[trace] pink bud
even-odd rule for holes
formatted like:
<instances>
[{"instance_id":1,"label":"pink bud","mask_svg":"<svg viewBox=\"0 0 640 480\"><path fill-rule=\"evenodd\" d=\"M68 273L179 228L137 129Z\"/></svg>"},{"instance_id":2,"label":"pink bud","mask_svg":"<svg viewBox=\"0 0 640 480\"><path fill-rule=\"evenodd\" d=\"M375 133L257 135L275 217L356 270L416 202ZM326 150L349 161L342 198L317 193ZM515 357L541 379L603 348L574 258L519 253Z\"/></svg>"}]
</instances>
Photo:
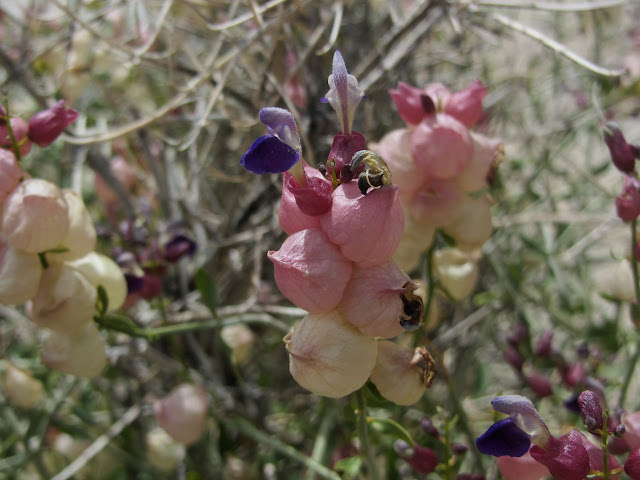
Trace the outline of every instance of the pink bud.
<instances>
[{"instance_id":1,"label":"pink bud","mask_svg":"<svg viewBox=\"0 0 640 480\"><path fill-rule=\"evenodd\" d=\"M621 422L625 427L625 432L622 437L630 448L634 449L640 446L640 412L636 412L634 413L624 413L621 418Z\"/></svg>"},{"instance_id":2,"label":"pink bud","mask_svg":"<svg viewBox=\"0 0 640 480\"><path fill-rule=\"evenodd\" d=\"M549 470L542 464L533 459L528 451L526 454L521 457L502 456L497 458L498 469L505 480L541 480L549 477Z\"/></svg>"},{"instance_id":3,"label":"pink bud","mask_svg":"<svg viewBox=\"0 0 640 480\"><path fill-rule=\"evenodd\" d=\"M578 385L584 382L585 378L585 373L583 363L577 362L572 364L564 375L564 380L567 385L571 387Z\"/></svg>"},{"instance_id":4,"label":"pink bud","mask_svg":"<svg viewBox=\"0 0 640 480\"><path fill-rule=\"evenodd\" d=\"M92 321L95 314L96 289L76 270L65 263L63 264L53 264L43 271L38 291L33 300L31 312L31 319L36 325L63 333L71 334Z\"/></svg>"},{"instance_id":5,"label":"pink bud","mask_svg":"<svg viewBox=\"0 0 640 480\"><path fill-rule=\"evenodd\" d=\"M76 120L78 116L78 112L71 109L65 109L64 100L59 100L53 107L39 112L30 118L28 135L32 141L41 147L45 147L53 143L64 130L68 126Z\"/></svg>"},{"instance_id":6,"label":"pink bud","mask_svg":"<svg viewBox=\"0 0 640 480\"><path fill-rule=\"evenodd\" d=\"M520 354L513 346L509 345L505 350L503 355L505 360L517 371L521 371L524 363L524 360Z\"/></svg>"},{"instance_id":7,"label":"pink bud","mask_svg":"<svg viewBox=\"0 0 640 480\"><path fill-rule=\"evenodd\" d=\"M56 332L51 332L41 351L41 357L43 364L53 369L76 376L90 378L97 376L102 371L106 364L105 345L104 339L92 321L72 333L68 334Z\"/></svg>"},{"instance_id":8,"label":"pink bud","mask_svg":"<svg viewBox=\"0 0 640 480\"><path fill-rule=\"evenodd\" d=\"M403 455L404 460L410 465L414 472L424 475L434 472L439 462L436 454L432 449L415 444L411 447L405 449L405 453L410 453L410 455Z\"/></svg>"},{"instance_id":9,"label":"pink bud","mask_svg":"<svg viewBox=\"0 0 640 480\"><path fill-rule=\"evenodd\" d=\"M504 146L501 140L485 136L471 131L471 137L473 144L473 155L470 163L455 177L455 181L461 190L468 193L476 191L486 187L492 174L497 168L504 156Z\"/></svg>"},{"instance_id":10,"label":"pink bud","mask_svg":"<svg viewBox=\"0 0 640 480\"><path fill-rule=\"evenodd\" d=\"M19 117L11 117L10 122L11 127L15 140L19 146L20 155L23 157L29 153L31 149L31 141L27 138L28 126L26 121ZM6 122L6 119L0 117L0 148L8 149L13 152L13 145Z\"/></svg>"},{"instance_id":11,"label":"pink bud","mask_svg":"<svg viewBox=\"0 0 640 480\"><path fill-rule=\"evenodd\" d=\"M289 357L289 365L291 374L300 385L317 394L333 398L342 397L362 387L371 374L375 364L377 353L377 341L372 337L364 335L340 315L336 309L320 315L309 314L298 324L294 326L293 332L283 338Z\"/></svg>"},{"instance_id":12,"label":"pink bud","mask_svg":"<svg viewBox=\"0 0 640 480\"><path fill-rule=\"evenodd\" d=\"M21 304L32 298L36 295L42 272L42 267L37 255L25 253L10 246L6 239L0 235L0 304L7 305L16 305Z\"/></svg>"},{"instance_id":13,"label":"pink bud","mask_svg":"<svg viewBox=\"0 0 640 480\"><path fill-rule=\"evenodd\" d=\"M352 263L342 255L337 247L329 241L326 234L320 229L314 228L297 232L287 238L278 252L270 251L268 256L274 264L275 280L282 294L298 306L312 313L322 313L333 309L342 299L344 290L352 272Z\"/></svg>"},{"instance_id":14,"label":"pink bud","mask_svg":"<svg viewBox=\"0 0 640 480\"><path fill-rule=\"evenodd\" d=\"M422 97L426 93L421 89L410 85L404 82L399 82L397 90L389 90L390 95L396 104L399 116L406 122L414 125L419 123L427 113L423 108Z\"/></svg>"},{"instance_id":15,"label":"pink bud","mask_svg":"<svg viewBox=\"0 0 640 480\"><path fill-rule=\"evenodd\" d=\"M473 143L466 127L450 115L438 114L434 116L426 117L420 124L416 126L411 135L411 152L417 166L425 172L430 178L442 180L450 180L460 174L471 162L473 155Z\"/></svg>"},{"instance_id":16,"label":"pink bud","mask_svg":"<svg viewBox=\"0 0 640 480\"><path fill-rule=\"evenodd\" d=\"M0 149L0 211L6 198L17 186L26 175L25 173L17 161L14 154L10 150L4 149Z\"/></svg>"},{"instance_id":17,"label":"pink bud","mask_svg":"<svg viewBox=\"0 0 640 480\"><path fill-rule=\"evenodd\" d=\"M411 155L410 146L411 129L401 129L399 130L393 130L382 138L379 143L371 145L371 150L374 151L383 158L392 174L394 184L398 185L400 199L403 204L409 202L409 199L413 197L427 179L427 175L422 170L417 168Z\"/></svg>"},{"instance_id":18,"label":"pink bud","mask_svg":"<svg viewBox=\"0 0 640 480\"><path fill-rule=\"evenodd\" d=\"M616 209L618 217L625 222L630 222L637 218L640 214L640 182L638 179L625 175L623 181L623 188L621 193L615 200Z\"/></svg>"},{"instance_id":19,"label":"pink bud","mask_svg":"<svg viewBox=\"0 0 640 480\"><path fill-rule=\"evenodd\" d=\"M38 253L57 247L66 236L69 228L68 207L61 190L53 183L40 179L26 179L18 185L15 189L7 198L4 205L2 223L2 229L12 246L30 253Z\"/></svg>"},{"instance_id":20,"label":"pink bud","mask_svg":"<svg viewBox=\"0 0 640 480\"><path fill-rule=\"evenodd\" d=\"M542 398L549 396L553 394L552 388L550 383L548 377L545 376L534 370L533 370L525 377L526 381L530 388L534 391L536 395Z\"/></svg>"},{"instance_id":21,"label":"pink bud","mask_svg":"<svg viewBox=\"0 0 640 480\"><path fill-rule=\"evenodd\" d=\"M535 346L535 355L542 357L547 357L551 354L552 348L553 330L549 329L543 332L538 339Z\"/></svg>"},{"instance_id":22,"label":"pink bud","mask_svg":"<svg viewBox=\"0 0 640 480\"><path fill-rule=\"evenodd\" d=\"M450 181L432 180L428 180L421 188L408 206L412 218L416 223L427 224L435 228L449 224L459 216L464 195L456 184Z\"/></svg>"},{"instance_id":23,"label":"pink bud","mask_svg":"<svg viewBox=\"0 0 640 480\"><path fill-rule=\"evenodd\" d=\"M193 444L201 437L206 425L206 417L209 401L206 393L202 388L188 384L182 384L172 390L168 396L154 402L154 413L157 423L177 441L185 445Z\"/></svg>"},{"instance_id":24,"label":"pink bud","mask_svg":"<svg viewBox=\"0 0 640 480\"><path fill-rule=\"evenodd\" d=\"M624 464L624 470L627 475L633 480L640 480L640 445L631 451Z\"/></svg>"},{"instance_id":25,"label":"pink bud","mask_svg":"<svg viewBox=\"0 0 640 480\"><path fill-rule=\"evenodd\" d=\"M582 392L578 398L583 424L590 430L602 430L604 426L603 411L596 394L589 390Z\"/></svg>"},{"instance_id":26,"label":"pink bud","mask_svg":"<svg viewBox=\"0 0 640 480\"><path fill-rule=\"evenodd\" d=\"M339 246L343 255L363 267L377 265L385 262L391 258L400 241L404 227L404 217L401 205L398 199L398 187L394 185L384 186L371 192L366 195L362 195L356 182L350 182L339 185L334 192L332 207L321 219L321 225L331 241Z\"/></svg>"},{"instance_id":27,"label":"pink bud","mask_svg":"<svg viewBox=\"0 0 640 480\"><path fill-rule=\"evenodd\" d=\"M590 472L590 461L588 453L579 440L573 438L570 434L566 434L557 439L551 436L546 449L534 444L530 450L531 456L540 463L546 466L554 479L559 480L582 480Z\"/></svg>"},{"instance_id":28,"label":"pink bud","mask_svg":"<svg viewBox=\"0 0 640 480\"><path fill-rule=\"evenodd\" d=\"M635 167L635 161L634 154L630 146L626 141L624 136L618 125L614 122L610 122L605 125L604 132L604 140L609 150L613 164L621 171L625 173L630 173L634 171Z\"/></svg>"},{"instance_id":29,"label":"pink bud","mask_svg":"<svg viewBox=\"0 0 640 480\"><path fill-rule=\"evenodd\" d=\"M383 264L369 267L354 267L352 275L346 287L341 301L338 305L338 309L348 321L358 327L364 334L376 337L391 338L403 332L399 320L403 313L403 303L401 297L405 292L405 284L410 281L410 277L399 268L392 259Z\"/></svg>"},{"instance_id":30,"label":"pink bud","mask_svg":"<svg viewBox=\"0 0 640 480\"><path fill-rule=\"evenodd\" d=\"M478 80L474 80L467 89L453 93L448 100L444 108L444 112L452 116L470 129L482 116L482 103L488 89Z\"/></svg>"}]
</instances>

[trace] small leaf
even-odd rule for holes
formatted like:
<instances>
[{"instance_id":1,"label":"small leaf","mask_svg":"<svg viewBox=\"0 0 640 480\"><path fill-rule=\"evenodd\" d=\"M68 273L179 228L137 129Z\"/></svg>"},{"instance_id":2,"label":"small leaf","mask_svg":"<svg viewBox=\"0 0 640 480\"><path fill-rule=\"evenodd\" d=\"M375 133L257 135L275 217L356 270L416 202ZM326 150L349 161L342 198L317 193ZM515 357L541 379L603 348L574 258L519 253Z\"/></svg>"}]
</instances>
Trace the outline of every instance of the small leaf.
<instances>
[{"instance_id":1,"label":"small leaf","mask_svg":"<svg viewBox=\"0 0 640 480\"><path fill-rule=\"evenodd\" d=\"M104 315L100 317L94 317L97 323L102 327L131 335L132 336L141 336L146 337L144 331L139 327L127 316L118 314L111 314L107 315Z\"/></svg>"},{"instance_id":2,"label":"small leaf","mask_svg":"<svg viewBox=\"0 0 640 480\"><path fill-rule=\"evenodd\" d=\"M204 304L211 312L215 317L218 299L217 296L217 290L211 277L203 268L199 268L195 274L194 279L195 285L201 296Z\"/></svg>"},{"instance_id":3,"label":"small leaf","mask_svg":"<svg viewBox=\"0 0 640 480\"><path fill-rule=\"evenodd\" d=\"M354 456L352 457L344 458L337 461L334 466L334 470L342 472L344 476L342 477L345 479L351 479L360 478L360 474L362 466L362 458L359 456Z\"/></svg>"},{"instance_id":4,"label":"small leaf","mask_svg":"<svg viewBox=\"0 0 640 480\"><path fill-rule=\"evenodd\" d=\"M96 297L96 309L98 313L101 317L105 315L108 310L109 302L107 293L105 289L101 284L96 287L97 296Z\"/></svg>"}]
</instances>

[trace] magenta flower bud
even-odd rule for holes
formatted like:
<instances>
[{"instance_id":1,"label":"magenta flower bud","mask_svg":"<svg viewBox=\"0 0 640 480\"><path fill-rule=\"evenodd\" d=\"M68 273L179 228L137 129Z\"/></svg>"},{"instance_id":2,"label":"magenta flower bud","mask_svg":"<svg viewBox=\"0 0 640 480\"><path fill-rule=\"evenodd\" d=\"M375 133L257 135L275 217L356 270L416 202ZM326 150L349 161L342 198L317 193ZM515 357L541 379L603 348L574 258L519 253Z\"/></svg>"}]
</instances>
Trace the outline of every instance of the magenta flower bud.
<instances>
[{"instance_id":1,"label":"magenta flower bud","mask_svg":"<svg viewBox=\"0 0 640 480\"><path fill-rule=\"evenodd\" d=\"M576 442L581 444L587 452L589 459L590 471L598 471L602 472L604 468L603 459L603 452L601 446L593 444L583 433L575 429L566 435ZM607 467L610 472L620 467L619 461L608 452L607 459ZM618 474L610 477L614 480L618 478Z\"/></svg>"},{"instance_id":2,"label":"magenta flower bud","mask_svg":"<svg viewBox=\"0 0 640 480\"><path fill-rule=\"evenodd\" d=\"M615 199L616 211L619 218L626 222L630 222L637 218L640 214L640 182L638 179L625 175L623 181L623 188L621 194Z\"/></svg>"},{"instance_id":3,"label":"magenta flower bud","mask_svg":"<svg viewBox=\"0 0 640 480\"><path fill-rule=\"evenodd\" d=\"M621 171L625 173L630 173L634 171L635 167L635 159L634 154L630 146L626 141L623 134L618 125L614 122L608 122L604 128L604 140L609 150L613 164Z\"/></svg>"},{"instance_id":4,"label":"magenta flower bud","mask_svg":"<svg viewBox=\"0 0 640 480\"><path fill-rule=\"evenodd\" d=\"M331 243L322 229L313 228L297 232L287 238L278 252L270 251L267 256L274 264L275 280L282 294L299 307L312 313L323 313L332 310L342 299L343 293L352 273L352 264L340 251L338 247Z\"/></svg>"},{"instance_id":5,"label":"magenta flower bud","mask_svg":"<svg viewBox=\"0 0 640 480\"><path fill-rule=\"evenodd\" d=\"M582 480L590 472L590 459L588 453L579 440L569 433L558 438L552 437L545 449L537 445L533 445L530 450L530 454L534 459L548 468L552 476L556 480Z\"/></svg>"},{"instance_id":6,"label":"magenta flower bud","mask_svg":"<svg viewBox=\"0 0 640 480\"><path fill-rule=\"evenodd\" d=\"M596 394L590 390L586 390L579 395L578 399L583 423L587 427L589 431L601 431L604 425L603 416L603 411Z\"/></svg>"},{"instance_id":7,"label":"magenta flower bud","mask_svg":"<svg viewBox=\"0 0 640 480\"><path fill-rule=\"evenodd\" d=\"M331 209L322 217L321 222L322 229L326 232L331 242L339 246L343 255L360 266L364 267L382 264L391 258L400 241L404 227L404 215L398 197L398 187L394 185L384 186L371 192L366 195L362 195L356 182L340 184L334 192Z\"/></svg>"},{"instance_id":8,"label":"magenta flower bud","mask_svg":"<svg viewBox=\"0 0 640 480\"><path fill-rule=\"evenodd\" d=\"M29 121L28 134L30 139L35 143L41 147L45 147L54 142L67 127L76 120L78 116L78 112L72 109L66 109L64 105L64 100L59 100L53 107L39 112L32 116Z\"/></svg>"},{"instance_id":9,"label":"magenta flower bud","mask_svg":"<svg viewBox=\"0 0 640 480\"><path fill-rule=\"evenodd\" d=\"M396 104L399 116L408 124L415 125L419 123L427 113L423 107L423 97L426 95L424 90L410 85L404 82L399 82L396 90L390 89L389 93L393 100Z\"/></svg>"},{"instance_id":10,"label":"magenta flower bud","mask_svg":"<svg viewBox=\"0 0 640 480\"><path fill-rule=\"evenodd\" d=\"M324 178L319 171L305 165L304 168L304 173L306 180L306 186L302 188L298 185L292 174L288 172L283 172L283 196L285 195L284 190L294 197L295 203L299 212L307 216L319 216L326 212L331 206L333 188L331 182Z\"/></svg>"},{"instance_id":11,"label":"magenta flower bud","mask_svg":"<svg viewBox=\"0 0 640 480\"><path fill-rule=\"evenodd\" d=\"M0 211L5 200L8 196L18 185L21 179L25 177L25 173L17 161L14 154L9 150L0 148Z\"/></svg>"},{"instance_id":12,"label":"magenta flower bud","mask_svg":"<svg viewBox=\"0 0 640 480\"><path fill-rule=\"evenodd\" d=\"M346 287L341 301L338 305L338 309L348 321L360 329L364 334L376 337L391 338L404 332L399 320L403 313L403 303L401 297L405 292L405 285L411 281L409 276L397 267L392 259L383 264L370 267L354 267L352 275Z\"/></svg>"},{"instance_id":13,"label":"magenta flower bud","mask_svg":"<svg viewBox=\"0 0 640 480\"><path fill-rule=\"evenodd\" d=\"M627 475L633 480L640 480L640 445L631 451L624 464L624 470Z\"/></svg>"},{"instance_id":14,"label":"magenta flower bud","mask_svg":"<svg viewBox=\"0 0 640 480\"><path fill-rule=\"evenodd\" d=\"M535 354L540 357L547 357L551 354L553 333L554 332L550 329L544 331L538 339L535 346Z\"/></svg>"},{"instance_id":15,"label":"magenta flower bud","mask_svg":"<svg viewBox=\"0 0 640 480\"><path fill-rule=\"evenodd\" d=\"M527 383L532 390L536 393L536 395L542 398L552 395L553 391L549 379L545 376L534 370L532 370L525 378Z\"/></svg>"},{"instance_id":16,"label":"magenta flower bud","mask_svg":"<svg viewBox=\"0 0 640 480\"><path fill-rule=\"evenodd\" d=\"M467 128L455 118L446 114L438 114L434 116L429 116L413 129L411 136L411 152L418 168L422 169L429 178L443 180L452 180L464 170L471 163L473 156L473 142Z\"/></svg>"},{"instance_id":17,"label":"magenta flower bud","mask_svg":"<svg viewBox=\"0 0 640 480\"><path fill-rule=\"evenodd\" d=\"M292 192L287 186L288 181L293 181L293 177L291 173L287 171L282 174L283 183L281 200L278 212L279 221L282 229L289 235L310 228L320 228L320 216L313 216L303 213L297 203L296 198ZM321 176L320 172L312 168L305 164L304 169L307 180L315 175Z\"/></svg>"},{"instance_id":18,"label":"magenta flower bud","mask_svg":"<svg viewBox=\"0 0 640 480\"><path fill-rule=\"evenodd\" d=\"M529 452L520 457L502 456L497 458L497 466L504 480L543 480L549 476L549 470L543 465L532 458Z\"/></svg>"},{"instance_id":19,"label":"magenta flower bud","mask_svg":"<svg viewBox=\"0 0 640 480\"><path fill-rule=\"evenodd\" d=\"M153 406L155 418L158 424L178 442L187 445L195 443L203 434L206 424L206 417L209 402L206 392L200 387L188 384L182 384L171 391L169 395L155 402Z\"/></svg>"},{"instance_id":20,"label":"magenta flower bud","mask_svg":"<svg viewBox=\"0 0 640 480\"><path fill-rule=\"evenodd\" d=\"M505 360L517 371L521 371L524 363L524 360L518 351L514 347L509 345L505 350L503 355Z\"/></svg>"},{"instance_id":21,"label":"magenta flower bud","mask_svg":"<svg viewBox=\"0 0 640 480\"><path fill-rule=\"evenodd\" d=\"M440 438L440 432L429 417L423 417L420 422L420 425L423 431L429 435L435 438Z\"/></svg>"},{"instance_id":22,"label":"magenta flower bud","mask_svg":"<svg viewBox=\"0 0 640 480\"><path fill-rule=\"evenodd\" d=\"M366 148L366 143L364 135L354 131L347 135L340 133L334 136L333 142L329 154L327 162L327 171L329 176L335 172L336 178L344 182L350 181L353 177L350 167L352 157L357 152Z\"/></svg>"},{"instance_id":23,"label":"magenta flower bud","mask_svg":"<svg viewBox=\"0 0 640 480\"><path fill-rule=\"evenodd\" d=\"M468 128L470 128L478 122L482 115L482 103L488 89L478 80L474 80L467 89L453 93L449 98L444 108L444 112L454 117Z\"/></svg>"},{"instance_id":24,"label":"magenta flower bud","mask_svg":"<svg viewBox=\"0 0 640 480\"><path fill-rule=\"evenodd\" d=\"M22 157L26 156L31 151L31 141L28 139L27 134L29 128L26 121L19 117L11 117L10 122L11 128L16 142L20 145L19 150ZM8 149L13 151L13 146L11 138L9 134L9 130L6 123L6 119L0 117L0 148Z\"/></svg>"}]
</instances>

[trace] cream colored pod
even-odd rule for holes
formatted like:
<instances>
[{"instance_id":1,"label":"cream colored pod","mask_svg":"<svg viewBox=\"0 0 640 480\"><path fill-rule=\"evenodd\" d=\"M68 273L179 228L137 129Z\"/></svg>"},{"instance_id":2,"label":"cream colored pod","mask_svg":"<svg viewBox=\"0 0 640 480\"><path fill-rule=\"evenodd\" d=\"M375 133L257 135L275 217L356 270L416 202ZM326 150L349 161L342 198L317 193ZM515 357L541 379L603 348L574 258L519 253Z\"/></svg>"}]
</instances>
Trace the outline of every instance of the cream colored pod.
<instances>
[{"instance_id":1,"label":"cream colored pod","mask_svg":"<svg viewBox=\"0 0 640 480\"><path fill-rule=\"evenodd\" d=\"M424 369L419 364L425 361L420 348L415 350L408 349L390 341L378 341L378 355L375 366L371 374L371 380L384 398L400 405L410 405L415 403L420 399L426 388Z\"/></svg>"},{"instance_id":2,"label":"cream colored pod","mask_svg":"<svg viewBox=\"0 0 640 480\"><path fill-rule=\"evenodd\" d=\"M105 290L107 294L109 302L108 310L111 311L119 309L125 301L127 294L127 284L123 273L119 266L112 260L104 255L95 252L91 252L81 258L68 262L68 265L82 274L88 281L94 289L98 286L102 286Z\"/></svg>"},{"instance_id":3,"label":"cream colored pod","mask_svg":"<svg viewBox=\"0 0 640 480\"><path fill-rule=\"evenodd\" d=\"M478 269L476 261L472 254L460 250L456 248L447 248L436 251L433 258L435 272L441 284L454 300L459 301L463 300L469 296L474 290L478 277Z\"/></svg>"},{"instance_id":4,"label":"cream colored pod","mask_svg":"<svg viewBox=\"0 0 640 480\"><path fill-rule=\"evenodd\" d=\"M431 223L422 223L414 222L409 214L405 212L405 229L399 245L392 257L400 269L406 272L410 272L417 268L422 254L429 248L432 243L436 228Z\"/></svg>"},{"instance_id":5,"label":"cream colored pod","mask_svg":"<svg viewBox=\"0 0 640 480\"><path fill-rule=\"evenodd\" d=\"M457 218L451 223L444 227L445 232L454 238L457 247L462 250L472 250L481 248L484 243L489 239L493 230L491 211L492 202L489 197L485 195L478 198L467 196L462 200Z\"/></svg>"},{"instance_id":6,"label":"cream colored pod","mask_svg":"<svg viewBox=\"0 0 640 480\"><path fill-rule=\"evenodd\" d=\"M31 314L31 320L40 327L50 329L60 333L72 334L91 322L95 314L96 296L95 288L85 278L80 272L66 264L52 264L43 271L38 292L32 301Z\"/></svg>"},{"instance_id":7,"label":"cream colored pod","mask_svg":"<svg viewBox=\"0 0 640 480\"><path fill-rule=\"evenodd\" d=\"M623 260L613 260L594 269L592 275L592 281L595 289L599 294L609 296L622 301L635 302L635 292L633 286L634 280L631 266L629 261L625 259Z\"/></svg>"},{"instance_id":8,"label":"cream colored pod","mask_svg":"<svg viewBox=\"0 0 640 480\"><path fill-rule=\"evenodd\" d=\"M155 427L146 433L145 437L146 445L147 459L153 467L162 472L169 472L176 469L184 457L185 453L185 447L170 436L166 431L159 427Z\"/></svg>"},{"instance_id":9,"label":"cream colored pod","mask_svg":"<svg viewBox=\"0 0 640 480\"><path fill-rule=\"evenodd\" d=\"M231 349L231 361L237 365L242 365L249 359L252 347L256 340L255 336L251 329L246 324L237 324L223 327L220 332L220 335L225 344Z\"/></svg>"},{"instance_id":10,"label":"cream colored pod","mask_svg":"<svg viewBox=\"0 0 640 480\"><path fill-rule=\"evenodd\" d=\"M38 287L43 270L39 259L37 255L23 252L12 247L4 236L0 234L0 304L9 305L16 305L21 304L34 297L38 291Z\"/></svg>"},{"instance_id":11,"label":"cream colored pod","mask_svg":"<svg viewBox=\"0 0 640 480\"><path fill-rule=\"evenodd\" d=\"M34 378L28 373L8 363L4 377L3 386L4 391L8 399L14 406L24 409L29 409L37 405L44 395L44 389L42 383L38 380Z\"/></svg>"},{"instance_id":12,"label":"cream colored pod","mask_svg":"<svg viewBox=\"0 0 640 480\"><path fill-rule=\"evenodd\" d=\"M334 398L342 397L360 388L367 380L375 364L377 353L377 343L373 337L364 335L354 326L347 322L336 309L323 314L310 314L304 317L284 339L289 356L290 373L299 384L314 393L324 396Z\"/></svg>"},{"instance_id":13,"label":"cream colored pod","mask_svg":"<svg viewBox=\"0 0 640 480\"><path fill-rule=\"evenodd\" d=\"M206 425L206 416L208 409L208 397L205 391L200 387L188 384L182 384L171 391L169 395L155 402L153 406L155 418L159 426L163 428L173 439L185 445L194 444L202 435Z\"/></svg>"},{"instance_id":14,"label":"cream colored pod","mask_svg":"<svg viewBox=\"0 0 640 480\"><path fill-rule=\"evenodd\" d=\"M54 184L45 180L34 178L30 178L21 182L7 198L3 206L2 231L12 247L30 253L38 253L57 248L65 238L69 229L69 222L68 205L61 190Z\"/></svg>"},{"instance_id":15,"label":"cream colored pod","mask_svg":"<svg viewBox=\"0 0 640 480\"><path fill-rule=\"evenodd\" d=\"M68 205L69 227L67 234L61 243L61 247L66 250L59 253L53 251L47 258L51 260L60 262L77 259L86 255L93 251L96 245L96 232L90 215L84 203L77 193L68 189L63 191L63 196Z\"/></svg>"},{"instance_id":16,"label":"cream colored pod","mask_svg":"<svg viewBox=\"0 0 640 480\"><path fill-rule=\"evenodd\" d=\"M101 334L93 323L89 323L70 334L61 333L52 331L41 351L41 360L47 367L80 377L91 378L99 375L106 365L105 343Z\"/></svg>"}]
</instances>

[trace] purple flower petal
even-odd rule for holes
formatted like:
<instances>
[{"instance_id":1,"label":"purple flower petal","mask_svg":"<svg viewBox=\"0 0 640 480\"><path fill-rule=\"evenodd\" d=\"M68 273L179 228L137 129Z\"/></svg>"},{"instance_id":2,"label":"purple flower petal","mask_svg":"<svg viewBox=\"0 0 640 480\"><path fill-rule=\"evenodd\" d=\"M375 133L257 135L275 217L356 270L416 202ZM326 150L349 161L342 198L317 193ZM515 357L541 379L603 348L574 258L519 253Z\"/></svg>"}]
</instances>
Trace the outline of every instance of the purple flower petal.
<instances>
[{"instance_id":1,"label":"purple flower petal","mask_svg":"<svg viewBox=\"0 0 640 480\"><path fill-rule=\"evenodd\" d=\"M544 421L539 414L532 403L528 398L518 395L505 395L497 397L492 400L492 405L494 410L509 415L516 425L525 432L530 435L533 443L539 445L546 445L551 435Z\"/></svg>"},{"instance_id":2,"label":"purple flower petal","mask_svg":"<svg viewBox=\"0 0 640 480\"><path fill-rule=\"evenodd\" d=\"M190 238L182 234L177 234L164 246L164 259L172 263L176 262L185 255L192 256L195 252L197 247L195 242Z\"/></svg>"},{"instance_id":3,"label":"purple flower petal","mask_svg":"<svg viewBox=\"0 0 640 480\"><path fill-rule=\"evenodd\" d=\"M531 441L529 435L520 429L510 418L506 418L492 425L486 432L476 439L476 446L481 453L498 457L503 456L520 457L527 453L531 445Z\"/></svg>"},{"instance_id":4,"label":"purple flower petal","mask_svg":"<svg viewBox=\"0 0 640 480\"><path fill-rule=\"evenodd\" d=\"M267 107L260 110L260 121L266 125L268 129L268 133L277 137L283 142L298 151L301 151L301 145L294 117L288 110L276 107Z\"/></svg>"},{"instance_id":5,"label":"purple flower petal","mask_svg":"<svg viewBox=\"0 0 640 480\"><path fill-rule=\"evenodd\" d=\"M289 170L297 161L299 157L299 153L292 147L284 143L277 137L273 135L265 135L260 137L254 142L250 148L242 157L240 163L248 170L253 173L259 174L272 173L280 173Z\"/></svg>"}]
</instances>

